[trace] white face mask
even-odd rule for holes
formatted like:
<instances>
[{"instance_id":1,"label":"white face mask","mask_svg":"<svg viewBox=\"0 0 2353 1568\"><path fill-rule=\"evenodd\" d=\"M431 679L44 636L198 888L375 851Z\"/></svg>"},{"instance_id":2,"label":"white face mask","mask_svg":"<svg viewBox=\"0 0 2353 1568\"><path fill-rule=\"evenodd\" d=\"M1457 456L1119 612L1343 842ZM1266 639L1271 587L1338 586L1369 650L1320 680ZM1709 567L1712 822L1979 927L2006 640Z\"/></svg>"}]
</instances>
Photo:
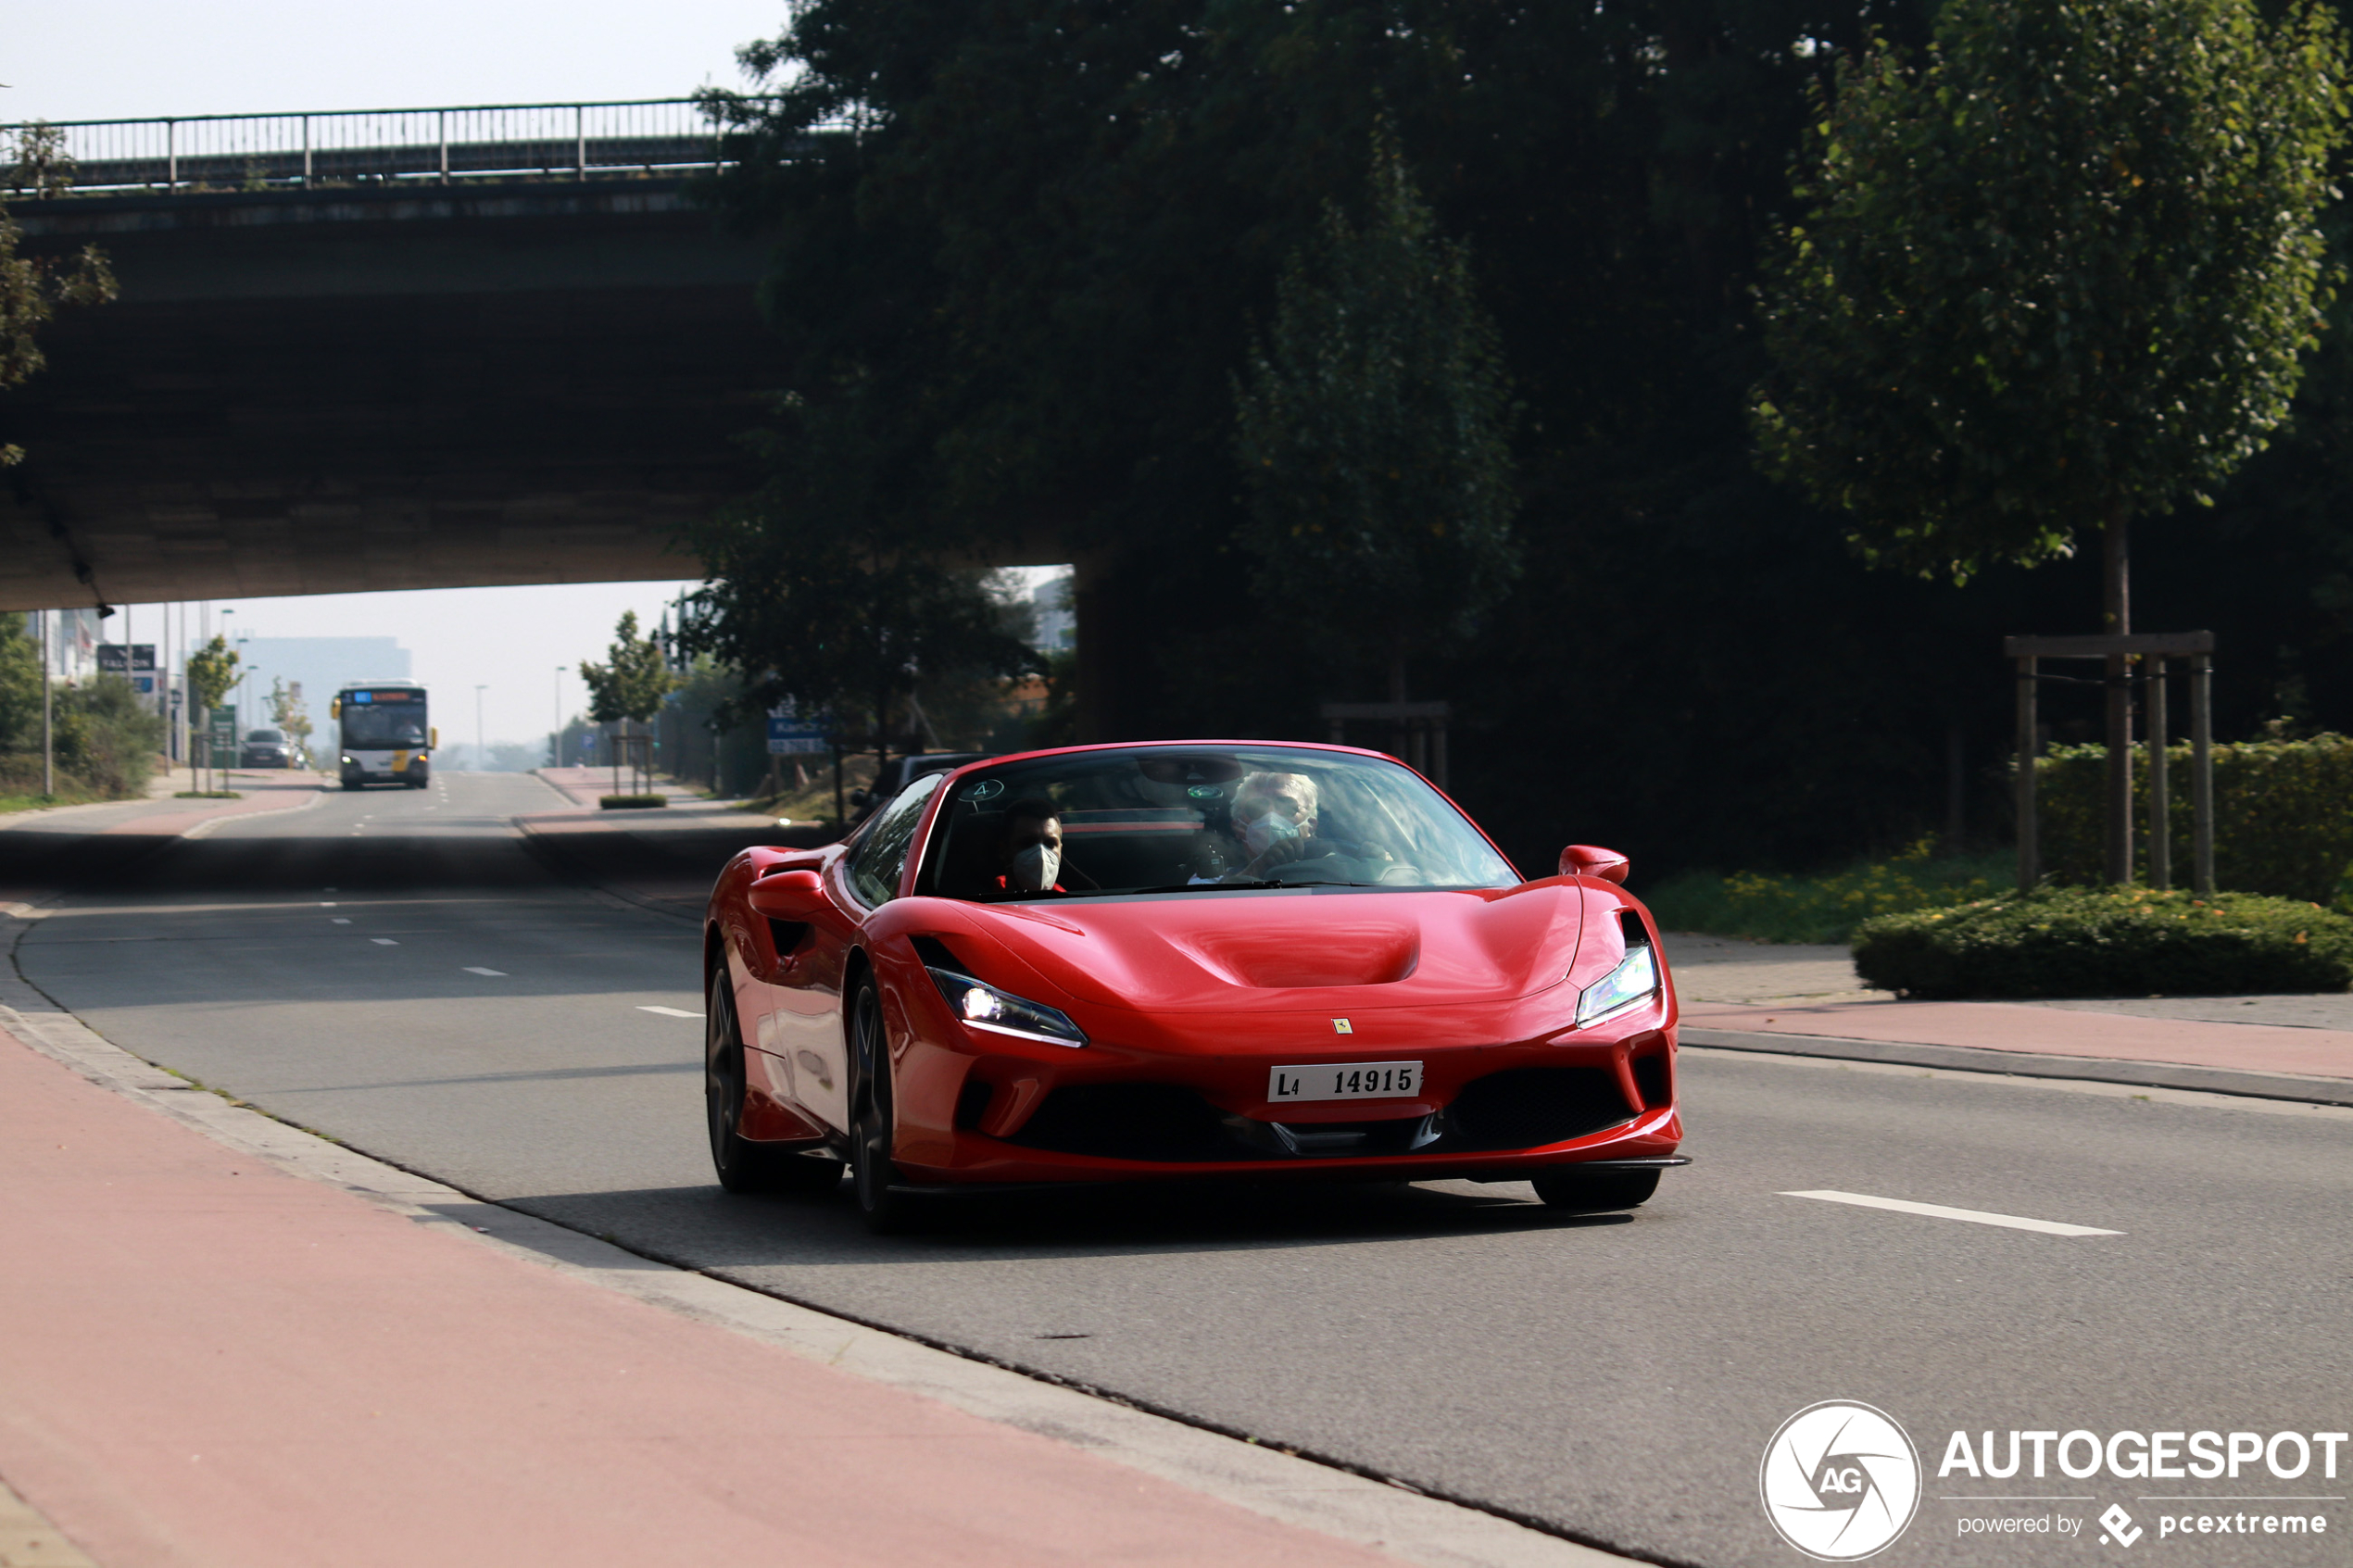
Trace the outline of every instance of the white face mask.
<instances>
[{"instance_id":1,"label":"white face mask","mask_svg":"<svg viewBox=\"0 0 2353 1568\"><path fill-rule=\"evenodd\" d=\"M1026 846L1016 850L1012 857L1007 880L1009 889L1024 891L1041 891L1051 888L1058 876L1061 859L1059 851L1041 843Z\"/></svg>"},{"instance_id":2,"label":"white face mask","mask_svg":"<svg viewBox=\"0 0 2353 1568\"><path fill-rule=\"evenodd\" d=\"M1265 816L1246 823L1243 829L1244 839L1252 856L1262 855L1277 841L1300 837L1300 828L1277 811L1269 810Z\"/></svg>"}]
</instances>

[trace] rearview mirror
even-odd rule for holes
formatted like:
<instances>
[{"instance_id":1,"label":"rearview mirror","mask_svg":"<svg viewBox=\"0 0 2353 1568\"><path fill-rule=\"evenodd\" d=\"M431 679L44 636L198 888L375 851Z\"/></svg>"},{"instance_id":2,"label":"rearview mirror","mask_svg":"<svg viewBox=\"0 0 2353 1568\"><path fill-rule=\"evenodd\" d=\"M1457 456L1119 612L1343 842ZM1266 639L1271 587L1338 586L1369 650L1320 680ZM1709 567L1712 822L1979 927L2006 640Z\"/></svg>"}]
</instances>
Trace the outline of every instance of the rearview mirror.
<instances>
[{"instance_id":1,"label":"rearview mirror","mask_svg":"<svg viewBox=\"0 0 2353 1568\"><path fill-rule=\"evenodd\" d=\"M1592 846L1572 845L1564 848L1559 858L1558 872L1562 875L1583 874L1622 884L1629 874L1629 863L1626 857L1613 850Z\"/></svg>"},{"instance_id":2,"label":"rearview mirror","mask_svg":"<svg viewBox=\"0 0 2353 1568\"><path fill-rule=\"evenodd\" d=\"M806 924L814 913L827 906L819 874L812 870L798 869L775 872L752 884L746 897L752 910L767 919Z\"/></svg>"}]
</instances>

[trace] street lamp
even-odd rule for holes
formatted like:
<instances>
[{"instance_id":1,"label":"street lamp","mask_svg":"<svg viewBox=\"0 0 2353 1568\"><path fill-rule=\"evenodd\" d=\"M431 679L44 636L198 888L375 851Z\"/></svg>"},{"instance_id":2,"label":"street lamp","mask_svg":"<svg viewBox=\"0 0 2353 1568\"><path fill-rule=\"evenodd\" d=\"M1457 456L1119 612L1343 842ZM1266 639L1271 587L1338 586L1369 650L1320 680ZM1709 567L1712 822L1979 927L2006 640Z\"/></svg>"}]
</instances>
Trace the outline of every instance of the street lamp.
<instances>
[{"instance_id":1,"label":"street lamp","mask_svg":"<svg viewBox=\"0 0 2353 1568\"><path fill-rule=\"evenodd\" d=\"M486 746L483 716L483 694L486 689L486 684L477 684L475 688L477 698L477 752L475 771L486 771Z\"/></svg>"},{"instance_id":2,"label":"street lamp","mask_svg":"<svg viewBox=\"0 0 2353 1568\"><path fill-rule=\"evenodd\" d=\"M569 666L557 666L554 672L554 701L553 713L554 726L551 733L549 767L561 767L560 741L564 726L561 714L561 697L562 677Z\"/></svg>"}]
</instances>

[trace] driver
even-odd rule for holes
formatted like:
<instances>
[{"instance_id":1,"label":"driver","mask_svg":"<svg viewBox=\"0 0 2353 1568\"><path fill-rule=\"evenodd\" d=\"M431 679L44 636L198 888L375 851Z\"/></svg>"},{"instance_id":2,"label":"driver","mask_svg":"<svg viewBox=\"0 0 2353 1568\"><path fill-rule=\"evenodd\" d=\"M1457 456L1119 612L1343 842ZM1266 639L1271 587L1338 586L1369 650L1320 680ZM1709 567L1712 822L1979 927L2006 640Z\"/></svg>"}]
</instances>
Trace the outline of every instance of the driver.
<instances>
[{"instance_id":1,"label":"driver","mask_svg":"<svg viewBox=\"0 0 2353 1568\"><path fill-rule=\"evenodd\" d=\"M1237 788L1231 810L1232 832L1250 859L1236 873L1236 880L1262 880L1278 867L1300 861L1342 857L1354 859L1385 861L1391 858L1376 847L1319 837L1319 792L1315 780L1303 774L1262 771L1246 774Z\"/></svg>"}]
</instances>

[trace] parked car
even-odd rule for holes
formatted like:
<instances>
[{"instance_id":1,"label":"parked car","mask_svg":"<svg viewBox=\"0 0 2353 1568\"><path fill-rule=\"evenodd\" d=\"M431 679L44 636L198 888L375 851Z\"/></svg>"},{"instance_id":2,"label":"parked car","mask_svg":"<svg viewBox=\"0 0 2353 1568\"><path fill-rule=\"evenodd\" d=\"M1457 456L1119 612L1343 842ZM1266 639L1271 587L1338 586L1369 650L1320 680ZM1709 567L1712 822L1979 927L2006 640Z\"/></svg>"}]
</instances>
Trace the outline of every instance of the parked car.
<instances>
[{"instance_id":1,"label":"parked car","mask_svg":"<svg viewBox=\"0 0 2353 1568\"><path fill-rule=\"evenodd\" d=\"M972 762L1001 754L983 752L960 752L956 753L915 753L888 759L879 772L873 788L851 789L847 799L854 810L851 826L859 824L918 777L949 771Z\"/></svg>"},{"instance_id":2,"label":"parked car","mask_svg":"<svg viewBox=\"0 0 2353 1568\"><path fill-rule=\"evenodd\" d=\"M283 732L273 728L258 728L247 732L240 749L238 766L250 769L270 768L283 769L295 766L296 752Z\"/></svg>"},{"instance_id":3,"label":"parked car","mask_svg":"<svg viewBox=\"0 0 2353 1568\"><path fill-rule=\"evenodd\" d=\"M988 759L912 778L844 842L816 849L746 848L726 864L709 900L704 951L707 1129L719 1182L730 1191L831 1188L849 1166L857 1205L878 1231L918 1224L946 1197L1020 1185L1223 1178L1531 1181L1544 1203L1583 1213L1641 1205L1679 1156L1675 994L1650 916L1624 889L1625 858L1587 845L1564 849L1555 873L1526 880L1478 828L1420 774L1382 754L1333 746L1186 742L1086 746Z\"/></svg>"}]
</instances>

